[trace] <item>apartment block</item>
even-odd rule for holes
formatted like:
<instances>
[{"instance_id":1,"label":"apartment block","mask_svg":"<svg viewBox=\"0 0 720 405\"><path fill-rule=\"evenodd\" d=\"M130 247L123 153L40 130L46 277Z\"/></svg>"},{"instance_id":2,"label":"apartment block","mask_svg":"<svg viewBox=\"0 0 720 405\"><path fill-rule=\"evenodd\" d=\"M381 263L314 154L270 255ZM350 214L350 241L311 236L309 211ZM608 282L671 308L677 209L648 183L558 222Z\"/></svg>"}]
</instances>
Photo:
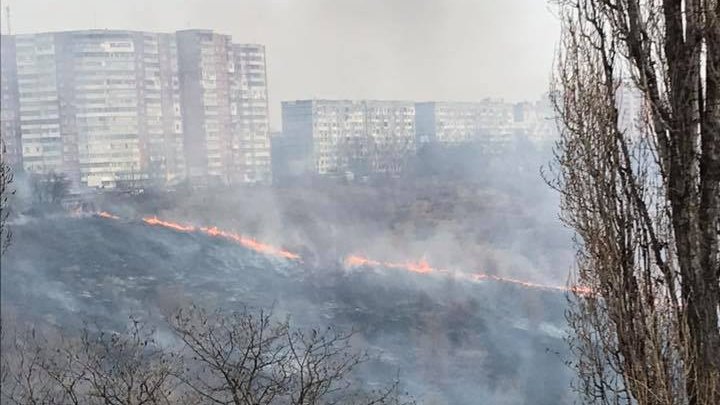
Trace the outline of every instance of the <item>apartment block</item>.
<instances>
[{"instance_id":1,"label":"apartment block","mask_svg":"<svg viewBox=\"0 0 720 405\"><path fill-rule=\"evenodd\" d=\"M509 141L513 132L514 120L513 105L499 100L487 99L479 102L422 102L416 104L416 123L418 140L419 144L432 143L444 145L450 145L471 142L481 142L486 143L490 146L503 144Z\"/></svg>"},{"instance_id":2,"label":"apartment block","mask_svg":"<svg viewBox=\"0 0 720 405\"><path fill-rule=\"evenodd\" d=\"M185 154L179 77L177 47L177 43L174 34L162 34L157 34L157 65L159 72L155 70L154 54L150 53L153 59L152 74L155 75L153 81L156 98L159 84L160 95L160 125L153 125L156 134L148 137L147 154L150 167L149 173L153 180L172 184L184 180L186 176Z\"/></svg>"},{"instance_id":3,"label":"apartment block","mask_svg":"<svg viewBox=\"0 0 720 405\"><path fill-rule=\"evenodd\" d=\"M283 131L282 139L278 144L289 159L287 165L292 171L291 175L312 173L333 176L377 174L398 174L405 168L408 160L415 152L415 105L411 102L399 101L309 100L288 101L282 103Z\"/></svg>"},{"instance_id":4,"label":"apartment block","mask_svg":"<svg viewBox=\"0 0 720 405\"><path fill-rule=\"evenodd\" d=\"M616 104L619 114L619 129L629 135L631 140L641 140L648 117L649 108L642 93L632 81L627 81L620 84L616 91Z\"/></svg>"},{"instance_id":5,"label":"apartment block","mask_svg":"<svg viewBox=\"0 0 720 405\"><path fill-rule=\"evenodd\" d=\"M20 106L19 110L23 163L24 169L32 173L62 172L70 176L75 184L79 184L79 171L77 167L77 149L70 151L71 140L61 138L61 107L60 103L61 89L58 83L58 67L56 52L56 34L38 34L36 35L20 35L16 37L16 52L18 89ZM67 123L70 117L66 116L63 123ZM68 105L64 104L62 109L68 109Z\"/></svg>"},{"instance_id":6,"label":"apartment block","mask_svg":"<svg viewBox=\"0 0 720 405\"><path fill-rule=\"evenodd\" d=\"M231 130L232 126L230 98L232 74L236 71L233 62L231 36L214 33L210 30L186 30L176 32L178 51L178 60L181 95L181 104L184 128L185 155L189 179L194 182L211 182L226 183L230 181L229 170L231 163Z\"/></svg>"},{"instance_id":7,"label":"apartment block","mask_svg":"<svg viewBox=\"0 0 720 405\"><path fill-rule=\"evenodd\" d=\"M15 55L16 51L15 42L15 37L8 35L0 35L0 134L4 148L1 152L3 162L17 169L22 167L22 150L20 132L19 107L19 95L17 85L17 68Z\"/></svg>"},{"instance_id":8,"label":"apartment block","mask_svg":"<svg viewBox=\"0 0 720 405\"><path fill-rule=\"evenodd\" d=\"M522 102L514 105L515 134L524 136L530 141L536 145L546 145L556 140L559 134L555 118L556 114L549 97L546 95L534 102Z\"/></svg>"},{"instance_id":9,"label":"apartment block","mask_svg":"<svg viewBox=\"0 0 720 405\"><path fill-rule=\"evenodd\" d=\"M104 188L125 187L138 187L151 181L174 182L182 179L184 171L183 145L179 87L174 40L172 35L130 31L106 30L88 30L24 35L17 36L18 83L20 98L20 125L22 137L25 170L42 173L53 171L66 173L75 185Z\"/></svg>"},{"instance_id":10,"label":"apartment block","mask_svg":"<svg viewBox=\"0 0 720 405\"><path fill-rule=\"evenodd\" d=\"M408 161L416 153L415 103L402 101L364 101L366 131L370 136L368 144L368 153L370 164L371 173L398 174L406 168Z\"/></svg>"},{"instance_id":11,"label":"apartment block","mask_svg":"<svg viewBox=\"0 0 720 405\"><path fill-rule=\"evenodd\" d=\"M230 171L235 182L250 183L271 183L271 168L268 95L265 48L261 45L253 44L234 44L232 50L234 70L231 94L232 136L232 166Z\"/></svg>"},{"instance_id":12,"label":"apartment block","mask_svg":"<svg viewBox=\"0 0 720 405\"><path fill-rule=\"evenodd\" d=\"M262 45L242 44L233 44L230 36L216 33L210 30L186 30L177 32L182 111L185 127L186 159L190 179L197 183L237 184L242 183L270 183L271 177L269 123L265 50Z\"/></svg>"}]
</instances>

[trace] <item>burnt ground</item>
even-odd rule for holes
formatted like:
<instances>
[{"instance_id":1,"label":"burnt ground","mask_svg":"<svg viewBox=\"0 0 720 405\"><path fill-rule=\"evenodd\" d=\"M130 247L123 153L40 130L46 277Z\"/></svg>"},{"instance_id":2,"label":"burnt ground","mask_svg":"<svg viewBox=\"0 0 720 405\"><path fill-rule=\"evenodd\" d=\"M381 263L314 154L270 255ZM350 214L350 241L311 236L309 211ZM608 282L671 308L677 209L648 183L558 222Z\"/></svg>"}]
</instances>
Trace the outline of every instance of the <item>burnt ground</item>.
<instances>
[{"instance_id":1,"label":"burnt ground","mask_svg":"<svg viewBox=\"0 0 720 405\"><path fill-rule=\"evenodd\" d=\"M494 403L569 403L569 370L562 364L566 355L562 338L565 297L559 293L530 290L492 282L470 283L445 278L371 268L344 270L339 262L304 264L270 259L226 241L149 226L135 220L110 221L94 217L80 218L56 217L13 224L14 244L2 260L2 300L4 316L39 324L46 322L71 329L89 322L108 328L121 328L132 314L162 326L162 317L178 305L191 301L213 308L273 307L278 316L291 315L298 326L334 325L358 330L356 344L376 352L380 358L366 367L368 382L389 379L398 371L408 390L419 399L434 403L461 404Z\"/></svg>"}]
</instances>

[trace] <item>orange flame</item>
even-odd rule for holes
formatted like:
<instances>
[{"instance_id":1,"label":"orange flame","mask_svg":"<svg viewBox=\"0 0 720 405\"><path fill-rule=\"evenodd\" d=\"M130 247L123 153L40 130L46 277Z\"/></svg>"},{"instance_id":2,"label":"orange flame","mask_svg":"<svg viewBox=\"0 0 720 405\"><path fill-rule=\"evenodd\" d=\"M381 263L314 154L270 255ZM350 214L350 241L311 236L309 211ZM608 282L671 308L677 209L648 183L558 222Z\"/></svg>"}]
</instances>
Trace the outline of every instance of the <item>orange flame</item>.
<instances>
[{"instance_id":1,"label":"orange flame","mask_svg":"<svg viewBox=\"0 0 720 405\"><path fill-rule=\"evenodd\" d=\"M202 227L198 228L190 225L161 220L155 216L153 217L146 217L141 220L150 225L163 227L175 230L181 232L201 232L212 237L221 238L232 241L244 247L262 254L279 257L291 260L300 260L300 256L287 250L275 247L266 243L260 242L252 238L236 233L222 230L216 227Z\"/></svg>"},{"instance_id":2,"label":"orange flame","mask_svg":"<svg viewBox=\"0 0 720 405\"><path fill-rule=\"evenodd\" d=\"M469 275L474 281L491 280L500 282L513 284L528 288L547 290L551 290L569 292L577 292L581 294L588 294L592 291L588 288L579 286L564 287L566 286L547 285L535 283L517 279L507 277L503 277L481 273L477 273Z\"/></svg>"},{"instance_id":3,"label":"orange flame","mask_svg":"<svg viewBox=\"0 0 720 405\"><path fill-rule=\"evenodd\" d=\"M387 262L383 262L356 255L351 255L346 257L345 262L346 266L351 267L369 266L372 267L382 267L405 270L411 272L422 274L426 274L434 272L444 272L441 270L432 268L424 259L417 262L408 261L403 263Z\"/></svg>"},{"instance_id":4,"label":"orange flame","mask_svg":"<svg viewBox=\"0 0 720 405\"><path fill-rule=\"evenodd\" d=\"M345 260L346 267L383 267L393 269L398 269L414 273L427 274L435 273L440 274L452 274L449 270L436 268L431 267L427 261L423 260L416 262L409 261L404 263L383 262L356 255L350 255ZM591 294L592 290L586 287L578 286L569 287L539 284L517 279L482 273L467 274L465 273L453 273L456 277L475 282L485 280L490 280L498 282L518 285L526 288L548 290L552 290L570 292L574 292L582 295Z\"/></svg>"},{"instance_id":5,"label":"orange flame","mask_svg":"<svg viewBox=\"0 0 720 405\"><path fill-rule=\"evenodd\" d=\"M117 220L121 219L117 216L105 211L101 211L97 213L97 216L103 218Z\"/></svg>"},{"instance_id":6,"label":"orange flame","mask_svg":"<svg viewBox=\"0 0 720 405\"><path fill-rule=\"evenodd\" d=\"M436 270L430 266L428 262L423 259L417 262L407 262L401 266L409 271L422 274L431 273Z\"/></svg>"},{"instance_id":7,"label":"orange flame","mask_svg":"<svg viewBox=\"0 0 720 405\"><path fill-rule=\"evenodd\" d=\"M234 241L242 246L263 254L276 256L291 260L299 260L300 256L291 252L256 240L233 232L229 232L221 230L216 227L203 227L199 230L208 235L215 237L219 237Z\"/></svg>"},{"instance_id":8,"label":"orange flame","mask_svg":"<svg viewBox=\"0 0 720 405\"><path fill-rule=\"evenodd\" d=\"M166 227L177 231L184 232L191 232L195 231L195 227L190 225L185 225L177 223L161 220L155 216L151 217L145 217L141 219L149 225Z\"/></svg>"},{"instance_id":9,"label":"orange flame","mask_svg":"<svg viewBox=\"0 0 720 405\"><path fill-rule=\"evenodd\" d=\"M594 294L591 288L580 286L572 286L568 287L539 284L523 280L482 273L467 274L467 273L452 272L446 269L434 268L426 260L399 262L380 261L357 255L350 255L345 258L345 266L349 268L358 267L381 267L400 270L420 274L451 274L455 277L474 282L489 280L521 286L526 288L572 292L582 295ZM155 216L141 218L147 225L164 227L180 232L200 232L208 236L230 240L246 248L262 254L279 257L284 259L301 261L301 257L297 254L237 233L222 230L214 226L210 227L200 227L163 220ZM104 211L96 213L98 217L117 220L121 218Z\"/></svg>"},{"instance_id":10,"label":"orange flame","mask_svg":"<svg viewBox=\"0 0 720 405\"><path fill-rule=\"evenodd\" d=\"M366 258L361 256L355 255L351 255L346 257L345 262L346 266L349 267L374 266L382 266L383 263Z\"/></svg>"}]
</instances>

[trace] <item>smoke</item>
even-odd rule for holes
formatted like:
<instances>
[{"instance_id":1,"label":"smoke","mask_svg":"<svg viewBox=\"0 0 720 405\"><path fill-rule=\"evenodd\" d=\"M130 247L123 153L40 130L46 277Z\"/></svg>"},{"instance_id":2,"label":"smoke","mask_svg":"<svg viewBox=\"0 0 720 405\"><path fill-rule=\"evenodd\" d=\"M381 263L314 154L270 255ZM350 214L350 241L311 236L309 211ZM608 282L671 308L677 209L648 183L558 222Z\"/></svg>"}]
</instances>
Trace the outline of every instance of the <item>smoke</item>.
<instances>
[{"instance_id":1,"label":"smoke","mask_svg":"<svg viewBox=\"0 0 720 405\"><path fill-rule=\"evenodd\" d=\"M475 145L423 151L404 177L349 184L320 179L284 186L240 186L227 189L179 187L166 193L149 189L139 195L108 192L83 197L84 203L60 207L35 207L31 182L17 176L11 221L15 242L0 263L2 316L35 325L48 324L70 329L87 322L109 329L121 328L131 315L161 326L165 315L190 301L209 308L273 307L277 317L291 316L300 326L319 327L330 324L359 331L354 345L379 353L377 360L367 365L362 378L370 385L399 373L406 389L427 404L572 403L563 337L566 277L573 259L570 234L557 220L558 199L544 184L537 170L550 159L548 147L519 142L492 154ZM130 29L167 32L188 28L209 28L242 42L266 45L271 125L279 128L279 101L311 98L437 100L477 101L485 97L501 97L515 101L532 98L546 89L557 24L542 2L523 0L488 2L456 0L306 0L188 1L179 6L169 0L110 2L68 0L51 4L38 0L7 0L13 11L13 26L16 33L95 28Z\"/></svg>"},{"instance_id":2,"label":"smoke","mask_svg":"<svg viewBox=\"0 0 720 405\"><path fill-rule=\"evenodd\" d=\"M17 33L96 28L109 28L172 32L179 29L206 28L233 35L240 42L265 44L267 48L272 122L275 128L280 126L279 101L314 97L358 99L456 100L475 101L483 97L500 97L516 101L533 98L547 89L556 35L559 31L559 23L549 12L546 2L533 0L506 0L501 2L456 0L301 0L247 0L240 2L229 0L195 0L179 3L169 0L112 2L108 1L71 0L49 3L44 0L5 0L12 10L13 28Z\"/></svg>"},{"instance_id":3,"label":"smoke","mask_svg":"<svg viewBox=\"0 0 720 405\"><path fill-rule=\"evenodd\" d=\"M537 171L526 168L542 162L546 156L533 151L534 158L437 158L439 170L371 184L344 184L321 182L307 186L237 188L233 190L180 190L167 194L150 191L140 195L97 195L79 215L71 206L67 214L26 213L28 205L17 205L13 228L16 242L2 260L2 314L11 312L30 322L70 327L88 321L120 329L132 314L161 326L164 314L191 301L209 308L273 307L278 317L290 316L300 325L316 327L331 324L360 331L355 344L379 354L362 375L368 384L400 374L407 390L426 403L569 403L569 371L563 363L567 356L562 339L565 296L557 287L563 287L571 256L569 234L557 223L554 196L545 189Z\"/></svg>"}]
</instances>

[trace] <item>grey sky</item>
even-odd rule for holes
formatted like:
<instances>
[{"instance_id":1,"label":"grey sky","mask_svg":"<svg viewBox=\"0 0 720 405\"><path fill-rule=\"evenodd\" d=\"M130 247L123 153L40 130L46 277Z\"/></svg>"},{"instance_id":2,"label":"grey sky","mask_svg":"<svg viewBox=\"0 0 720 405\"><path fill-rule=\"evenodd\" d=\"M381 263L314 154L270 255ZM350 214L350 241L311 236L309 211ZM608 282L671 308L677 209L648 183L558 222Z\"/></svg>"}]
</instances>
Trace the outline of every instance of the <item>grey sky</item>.
<instances>
[{"instance_id":1,"label":"grey sky","mask_svg":"<svg viewBox=\"0 0 720 405\"><path fill-rule=\"evenodd\" d=\"M279 104L281 100L316 97L430 100L477 100L486 97L501 97L512 101L537 98L547 87L559 25L545 0L175 0L0 0L11 8L13 32L18 33L93 28L108 28L165 31L188 28L209 28L232 35L237 42L257 42L267 45L272 125L279 128ZM3 13L3 34L7 30Z\"/></svg>"}]
</instances>

